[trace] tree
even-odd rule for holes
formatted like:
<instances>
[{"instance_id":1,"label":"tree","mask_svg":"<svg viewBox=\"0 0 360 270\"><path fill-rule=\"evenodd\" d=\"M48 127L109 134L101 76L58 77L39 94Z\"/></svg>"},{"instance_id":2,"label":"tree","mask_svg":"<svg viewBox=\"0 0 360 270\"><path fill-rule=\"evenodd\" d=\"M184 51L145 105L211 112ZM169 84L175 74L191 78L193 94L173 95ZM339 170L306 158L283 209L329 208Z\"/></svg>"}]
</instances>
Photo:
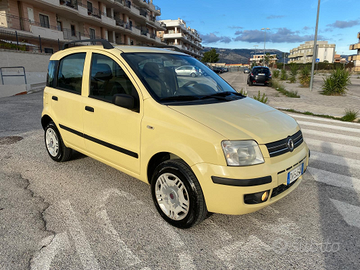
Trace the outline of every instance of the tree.
<instances>
[{"instance_id":1,"label":"tree","mask_svg":"<svg viewBox=\"0 0 360 270\"><path fill-rule=\"evenodd\" d=\"M209 51L205 52L201 61L204 63L215 63L219 61L219 54L217 53L215 48L214 48Z\"/></svg>"}]
</instances>

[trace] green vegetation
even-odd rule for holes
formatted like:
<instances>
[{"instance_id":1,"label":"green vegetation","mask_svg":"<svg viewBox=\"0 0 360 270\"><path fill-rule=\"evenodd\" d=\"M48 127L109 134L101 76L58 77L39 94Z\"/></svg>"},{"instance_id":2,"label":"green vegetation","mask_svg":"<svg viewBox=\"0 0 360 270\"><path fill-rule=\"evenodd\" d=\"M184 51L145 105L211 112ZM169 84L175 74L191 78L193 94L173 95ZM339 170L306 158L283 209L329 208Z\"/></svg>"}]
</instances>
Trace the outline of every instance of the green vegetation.
<instances>
[{"instance_id":1,"label":"green vegetation","mask_svg":"<svg viewBox=\"0 0 360 270\"><path fill-rule=\"evenodd\" d=\"M287 80L287 74L285 69L282 69L281 72L280 76L280 80Z\"/></svg>"},{"instance_id":2,"label":"green vegetation","mask_svg":"<svg viewBox=\"0 0 360 270\"><path fill-rule=\"evenodd\" d=\"M254 99L259 101L265 104L266 104L268 100L268 96L267 98L265 93L263 93L262 97L260 91L258 91L258 95L257 96L253 96Z\"/></svg>"},{"instance_id":3,"label":"green vegetation","mask_svg":"<svg viewBox=\"0 0 360 270\"><path fill-rule=\"evenodd\" d=\"M296 63L291 63L290 66L290 75L291 75L289 79L290 81L290 83L294 83L296 82L296 78L298 69L298 65L294 64Z\"/></svg>"},{"instance_id":4,"label":"green vegetation","mask_svg":"<svg viewBox=\"0 0 360 270\"><path fill-rule=\"evenodd\" d=\"M0 44L0 48L3 49L15 50L26 51L26 46L24 45L18 45L10 43L2 43L2 41Z\"/></svg>"},{"instance_id":5,"label":"green vegetation","mask_svg":"<svg viewBox=\"0 0 360 270\"><path fill-rule=\"evenodd\" d=\"M333 71L330 75L324 79L324 83L322 87L323 91L321 93L325 95L345 95L346 93L347 87L350 83L351 84L349 71L345 70L346 69L337 68L337 69Z\"/></svg>"},{"instance_id":6,"label":"green vegetation","mask_svg":"<svg viewBox=\"0 0 360 270\"><path fill-rule=\"evenodd\" d=\"M219 55L216 51L216 48L215 50L214 48L209 51L205 52L202 59L200 60L204 63L217 63L219 60Z\"/></svg>"},{"instance_id":7,"label":"green vegetation","mask_svg":"<svg viewBox=\"0 0 360 270\"><path fill-rule=\"evenodd\" d=\"M278 69L274 69L276 70L273 70L273 75L272 73L273 77L274 78L279 78L280 72Z\"/></svg>"},{"instance_id":8,"label":"green vegetation","mask_svg":"<svg viewBox=\"0 0 360 270\"><path fill-rule=\"evenodd\" d=\"M243 96L247 96L248 95L247 91L243 90L243 89L242 87L239 93L243 95Z\"/></svg>"},{"instance_id":9,"label":"green vegetation","mask_svg":"<svg viewBox=\"0 0 360 270\"><path fill-rule=\"evenodd\" d=\"M272 88L273 88L277 91L288 97L295 98L300 98L297 91L287 91L281 83L277 80L273 79L272 82Z\"/></svg>"},{"instance_id":10,"label":"green vegetation","mask_svg":"<svg viewBox=\"0 0 360 270\"><path fill-rule=\"evenodd\" d=\"M347 109L345 110L345 114L341 119L342 121L346 121L351 122L358 118L358 115L359 111L351 110L352 109Z\"/></svg>"},{"instance_id":11,"label":"green vegetation","mask_svg":"<svg viewBox=\"0 0 360 270\"><path fill-rule=\"evenodd\" d=\"M311 76L310 75L310 70L308 66L305 66L300 72L299 80L301 85L304 87L309 87L310 85Z\"/></svg>"}]
</instances>

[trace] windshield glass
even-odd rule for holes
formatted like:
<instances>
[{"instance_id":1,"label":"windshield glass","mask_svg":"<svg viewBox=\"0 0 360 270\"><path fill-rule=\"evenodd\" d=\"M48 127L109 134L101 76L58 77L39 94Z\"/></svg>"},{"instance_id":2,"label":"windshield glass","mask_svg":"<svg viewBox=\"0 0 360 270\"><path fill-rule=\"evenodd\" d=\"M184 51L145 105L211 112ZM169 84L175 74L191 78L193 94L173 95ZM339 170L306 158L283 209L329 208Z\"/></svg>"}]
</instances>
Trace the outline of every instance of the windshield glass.
<instances>
[{"instance_id":1,"label":"windshield glass","mask_svg":"<svg viewBox=\"0 0 360 270\"><path fill-rule=\"evenodd\" d=\"M190 56L164 53L127 53L122 55L126 61L130 64L133 69L142 81L152 96L159 102L170 102L200 100L204 100L210 98L217 98L218 101L225 101L224 96L233 95L240 97L235 90L220 77L205 65Z\"/></svg>"}]
</instances>

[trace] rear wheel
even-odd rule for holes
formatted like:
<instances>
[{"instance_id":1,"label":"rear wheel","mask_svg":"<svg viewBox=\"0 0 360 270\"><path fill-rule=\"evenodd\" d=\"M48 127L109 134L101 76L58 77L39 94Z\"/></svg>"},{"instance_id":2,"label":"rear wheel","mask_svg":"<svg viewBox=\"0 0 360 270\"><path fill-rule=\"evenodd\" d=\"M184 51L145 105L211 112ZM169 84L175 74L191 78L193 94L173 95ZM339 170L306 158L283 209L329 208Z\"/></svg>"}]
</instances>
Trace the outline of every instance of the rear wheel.
<instances>
[{"instance_id":1,"label":"rear wheel","mask_svg":"<svg viewBox=\"0 0 360 270\"><path fill-rule=\"evenodd\" d=\"M62 162L66 161L70 159L73 150L65 146L63 142L60 134L56 126L53 122L51 122L46 126L44 135L45 143L46 148L49 155L53 160L58 162Z\"/></svg>"},{"instance_id":2,"label":"rear wheel","mask_svg":"<svg viewBox=\"0 0 360 270\"><path fill-rule=\"evenodd\" d=\"M207 215L207 211L203 194L199 183L196 177L188 165L184 162L180 160L169 160L163 162L156 168L151 181L151 190L154 203L160 215L169 223L174 226L181 228L189 228L201 222Z\"/></svg>"}]
</instances>

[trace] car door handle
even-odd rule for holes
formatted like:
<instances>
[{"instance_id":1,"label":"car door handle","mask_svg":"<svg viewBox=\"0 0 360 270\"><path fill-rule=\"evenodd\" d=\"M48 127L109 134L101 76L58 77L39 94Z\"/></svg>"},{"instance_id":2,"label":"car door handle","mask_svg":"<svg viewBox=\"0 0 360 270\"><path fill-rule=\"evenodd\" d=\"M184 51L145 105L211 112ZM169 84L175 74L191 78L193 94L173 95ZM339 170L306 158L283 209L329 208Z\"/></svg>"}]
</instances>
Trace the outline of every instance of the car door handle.
<instances>
[{"instance_id":1,"label":"car door handle","mask_svg":"<svg viewBox=\"0 0 360 270\"><path fill-rule=\"evenodd\" d=\"M58 97L56 96L52 96L52 100L58 101Z\"/></svg>"},{"instance_id":2,"label":"car door handle","mask_svg":"<svg viewBox=\"0 0 360 270\"><path fill-rule=\"evenodd\" d=\"M85 110L90 112L94 112L94 108L89 106L85 106Z\"/></svg>"}]
</instances>

